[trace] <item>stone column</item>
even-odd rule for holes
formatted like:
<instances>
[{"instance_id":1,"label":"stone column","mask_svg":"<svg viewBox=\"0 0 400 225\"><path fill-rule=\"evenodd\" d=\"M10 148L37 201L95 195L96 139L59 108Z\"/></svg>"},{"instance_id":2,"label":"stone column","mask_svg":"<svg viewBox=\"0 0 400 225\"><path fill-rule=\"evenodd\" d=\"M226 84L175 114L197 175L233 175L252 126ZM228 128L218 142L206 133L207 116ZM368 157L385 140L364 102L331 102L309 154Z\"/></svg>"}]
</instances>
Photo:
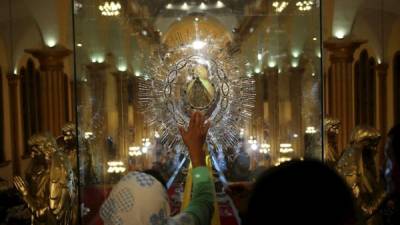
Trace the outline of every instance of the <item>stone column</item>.
<instances>
[{"instance_id":1,"label":"stone column","mask_svg":"<svg viewBox=\"0 0 400 225\"><path fill-rule=\"evenodd\" d=\"M304 139L303 141L304 133L302 115L302 110L303 102L302 104L303 96L303 87L302 89L303 81L303 77L305 70L300 64L298 67L291 67L289 71L289 89L291 105L291 129L294 133L293 140L292 144L294 148L296 157L304 157Z\"/></svg>"},{"instance_id":2,"label":"stone column","mask_svg":"<svg viewBox=\"0 0 400 225\"><path fill-rule=\"evenodd\" d=\"M133 126L134 124L133 131L133 136L134 144L138 146L142 146L142 138L148 137L147 136L147 134L145 130L145 123L144 118L145 120L143 113L140 112L139 95L139 91L138 93L139 87L139 82L140 82L138 77L133 77L132 80L132 88L134 92L133 95Z\"/></svg>"},{"instance_id":3,"label":"stone column","mask_svg":"<svg viewBox=\"0 0 400 225\"><path fill-rule=\"evenodd\" d=\"M270 130L269 131L269 143L271 147L271 153L272 161L275 165L279 157L280 131L279 126L280 122L279 113L279 99L278 72L278 68L274 67L275 68L269 68L265 70L267 86L268 115L269 125Z\"/></svg>"},{"instance_id":4,"label":"stone column","mask_svg":"<svg viewBox=\"0 0 400 225\"><path fill-rule=\"evenodd\" d=\"M68 103L70 98L67 94L72 93L68 90L69 84L68 78L63 71L64 65L63 59L72 53L71 51L62 46L58 45L54 47L45 47L41 49L26 49L25 52L29 53L36 58L37 58L40 64L39 84L40 86L39 95L40 109L39 107L40 121L40 130L43 132L50 132L56 136L60 134L62 126L68 121L69 115Z\"/></svg>"},{"instance_id":5,"label":"stone column","mask_svg":"<svg viewBox=\"0 0 400 225\"><path fill-rule=\"evenodd\" d=\"M20 153L20 146L21 148L19 137L22 137L20 126L20 120L21 122L20 115L21 111L20 102L20 91L21 77L17 75L11 74L7 76L8 78L9 89L10 107L10 114L13 118L11 121L11 141L12 163L13 175L21 175L21 167L19 151ZM28 136L24 138L29 138Z\"/></svg>"},{"instance_id":6,"label":"stone column","mask_svg":"<svg viewBox=\"0 0 400 225\"><path fill-rule=\"evenodd\" d=\"M117 90L118 91L117 96L117 100L118 124L118 152L120 157L124 158L128 158L128 148L129 144L128 129L129 129L128 124L128 96L129 72L122 72L118 71L113 74L115 78Z\"/></svg>"},{"instance_id":7,"label":"stone column","mask_svg":"<svg viewBox=\"0 0 400 225\"><path fill-rule=\"evenodd\" d=\"M94 135L93 145L94 149L93 155L94 165L104 165L107 163L108 159L106 140L107 123L105 111L106 78L109 65L105 63L100 63L94 62L86 65L87 73L87 86L89 90L89 110L91 113L90 121L88 121L88 127ZM107 167L98 167L101 179L106 179L107 175Z\"/></svg>"},{"instance_id":8,"label":"stone column","mask_svg":"<svg viewBox=\"0 0 400 225\"><path fill-rule=\"evenodd\" d=\"M254 76L256 89L255 103L255 107L253 112L254 114L252 120L253 124L252 125L252 130L251 135L257 140L260 145L264 138L263 132L264 112L264 91L265 87L264 78L264 74L257 74Z\"/></svg>"},{"instance_id":9,"label":"stone column","mask_svg":"<svg viewBox=\"0 0 400 225\"><path fill-rule=\"evenodd\" d=\"M377 107L379 110L378 115L379 113L378 121L378 125L382 138L378 148L379 153L378 154L377 168L381 168L382 164L384 161L384 147L386 139L387 129L386 125L387 123L386 117L387 107L387 96L386 92L387 88L387 76L388 64L386 63L381 63L383 64L378 64L376 67L376 73L378 77L378 95L379 95L378 99L378 103Z\"/></svg>"},{"instance_id":10,"label":"stone column","mask_svg":"<svg viewBox=\"0 0 400 225\"><path fill-rule=\"evenodd\" d=\"M365 41L346 39L341 39L331 38L324 42L324 47L330 52L331 73L325 79L329 80L328 87L330 96L326 98L332 100L325 103L328 104L326 116L339 119L342 125L342 129L338 137L338 144L339 154L341 153L348 143L351 132L355 125L354 116L353 76L354 78L352 64L354 59L353 57L355 50L361 46Z\"/></svg>"}]
</instances>

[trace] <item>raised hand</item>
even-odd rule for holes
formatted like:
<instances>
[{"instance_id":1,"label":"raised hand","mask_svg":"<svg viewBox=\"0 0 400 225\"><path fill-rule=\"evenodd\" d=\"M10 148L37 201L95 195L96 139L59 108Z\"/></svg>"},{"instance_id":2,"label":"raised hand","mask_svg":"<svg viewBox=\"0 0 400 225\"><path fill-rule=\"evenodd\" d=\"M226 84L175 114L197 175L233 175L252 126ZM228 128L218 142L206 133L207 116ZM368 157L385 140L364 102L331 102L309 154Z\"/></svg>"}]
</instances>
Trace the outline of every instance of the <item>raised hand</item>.
<instances>
[{"instance_id":1,"label":"raised hand","mask_svg":"<svg viewBox=\"0 0 400 225\"><path fill-rule=\"evenodd\" d=\"M27 196L28 194L28 189L26 184L22 178L23 177L17 176L15 176L13 180L14 185L17 190L24 196Z\"/></svg>"},{"instance_id":2,"label":"raised hand","mask_svg":"<svg viewBox=\"0 0 400 225\"><path fill-rule=\"evenodd\" d=\"M199 112L193 112L191 117L187 131L182 127L179 127L180 132L182 137L185 144L188 148L190 155L193 167L205 166L205 153L203 150L203 146L205 142L210 124L209 122L205 122L204 116Z\"/></svg>"}]
</instances>

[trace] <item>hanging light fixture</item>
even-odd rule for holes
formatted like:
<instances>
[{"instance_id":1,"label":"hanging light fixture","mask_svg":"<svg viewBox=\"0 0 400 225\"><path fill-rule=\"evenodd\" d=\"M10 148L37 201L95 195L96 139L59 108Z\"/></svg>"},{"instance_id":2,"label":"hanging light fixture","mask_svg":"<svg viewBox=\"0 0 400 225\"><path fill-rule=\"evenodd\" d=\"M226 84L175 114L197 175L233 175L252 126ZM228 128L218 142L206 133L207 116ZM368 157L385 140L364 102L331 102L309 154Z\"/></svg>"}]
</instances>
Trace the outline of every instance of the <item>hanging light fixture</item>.
<instances>
[{"instance_id":1,"label":"hanging light fixture","mask_svg":"<svg viewBox=\"0 0 400 225\"><path fill-rule=\"evenodd\" d=\"M117 0L116 2L112 1L111 2L105 1L103 5L99 5L99 9L101 13L101 15L106 16L118 16L120 13L121 8L122 8L120 3Z\"/></svg>"},{"instance_id":2,"label":"hanging light fixture","mask_svg":"<svg viewBox=\"0 0 400 225\"><path fill-rule=\"evenodd\" d=\"M296 7L297 6L299 11L309 11L311 10L314 3L312 2L314 1L309 0L307 1L299 1L296 3Z\"/></svg>"},{"instance_id":3,"label":"hanging light fixture","mask_svg":"<svg viewBox=\"0 0 400 225\"><path fill-rule=\"evenodd\" d=\"M272 3L272 5L274 8L276 13L281 13L289 4L290 3L285 1L279 2L280 1L276 1Z\"/></svg>"}]
</instances>

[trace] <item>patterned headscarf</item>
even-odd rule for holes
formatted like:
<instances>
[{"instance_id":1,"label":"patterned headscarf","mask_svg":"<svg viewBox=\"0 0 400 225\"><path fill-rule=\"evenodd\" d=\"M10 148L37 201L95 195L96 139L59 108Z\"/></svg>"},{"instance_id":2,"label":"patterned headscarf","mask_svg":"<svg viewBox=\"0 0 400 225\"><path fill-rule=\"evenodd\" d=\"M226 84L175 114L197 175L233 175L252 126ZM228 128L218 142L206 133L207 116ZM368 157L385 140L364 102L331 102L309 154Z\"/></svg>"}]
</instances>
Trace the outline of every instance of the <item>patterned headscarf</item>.
<instances>
[{"instance_id":1,"label":"patterned headscarf","mask_svg":"<svg viewBox=\"0 0 400 225\"><path fill-rule=\"evenodd\" d=\"M153 177L147 174L138 172L131 172L120 180L118 184L114 186L109 196L100 208L100 215L103 220L105 225L159 225L166 224L169 217L170 211L167 194L162 184Z\"/></svg>"}]
</instances>

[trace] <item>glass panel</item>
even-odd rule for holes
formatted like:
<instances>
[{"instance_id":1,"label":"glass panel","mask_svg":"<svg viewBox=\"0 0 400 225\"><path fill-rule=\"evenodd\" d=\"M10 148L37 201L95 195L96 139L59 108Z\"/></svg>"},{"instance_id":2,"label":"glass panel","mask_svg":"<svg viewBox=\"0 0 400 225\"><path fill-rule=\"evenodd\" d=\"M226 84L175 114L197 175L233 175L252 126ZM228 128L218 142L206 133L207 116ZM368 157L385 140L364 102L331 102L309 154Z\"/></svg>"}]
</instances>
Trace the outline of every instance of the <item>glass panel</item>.
<instances>
[{"instance_id":1,"label":"glass panel","mask_svg":"<svg viewBox=\"0 0 400 225\"><path fill-rule=\"evenodd\" d=\"M253 180L264 169L295 158L322 158L321 110L321 90L320 1L189 1L121 1L81 0L75 2L75 29L78 125L83 138L79 159L81 170L80 184L83 207L83 222L89 224L99 219L98 211L105 197L115 183L129 171L153 168L160 171L167 183L170 193L182 193L189 160L178 130L178 125L187 126L191 112L200 110L212 123L207 140L207 145L218 184L225 185L227 181ZM222 193L222 189L217 184L217 192ZM177 205L174 212L180 211Z\"/></svg>"}]
</instances>

